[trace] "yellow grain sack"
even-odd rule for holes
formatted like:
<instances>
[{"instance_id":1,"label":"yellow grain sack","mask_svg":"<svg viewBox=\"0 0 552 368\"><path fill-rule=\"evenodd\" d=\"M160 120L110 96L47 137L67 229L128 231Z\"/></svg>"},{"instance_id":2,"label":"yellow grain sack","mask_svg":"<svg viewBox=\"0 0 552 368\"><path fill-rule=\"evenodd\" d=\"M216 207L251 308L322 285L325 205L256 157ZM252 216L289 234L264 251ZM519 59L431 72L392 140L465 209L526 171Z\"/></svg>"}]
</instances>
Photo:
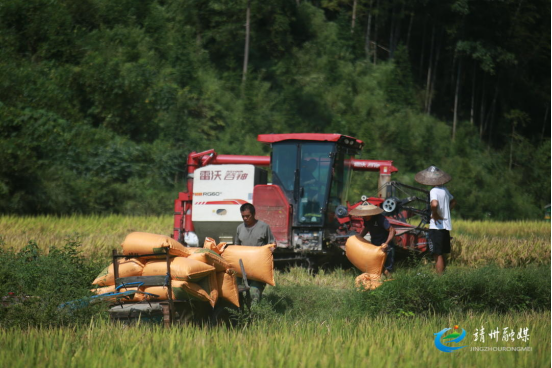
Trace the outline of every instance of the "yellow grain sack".
<instances>
[{"instance_id":1,"label":"yellow grain sack","mask_svg":"<svg viewBox=\"0 0 552 368\"><path fill-rule=\"evenodd\" d=\"M374 274L364 273L360 275L355 279L355 285L357 289L372 290L382 285L381 278L381 274Z\"/></svg>"},{"instance_id":2,"label":"yellow grain sack","mask_svg":"<svg viewBox=\"0 0 552 368\"><path fill-rule=\"evenodd\" d=\"M92 289L90 291L98 295L102 294L111 293L115 292L116 290L114 285L109 285L111 286L108 286Z\"/></svg>"},{"instance_id":3,"label":"yellow grain sack","mask_svg":"<svg viewBox=\"0 0 552 368\"><path fill-rule=\"evenodd\" d=\"M238 285L236 276L236 272L233 270L228 270L225 272L218 272L216 273L219 297L229 302L238 307L240 306L239 297Z\"/></svg>"},{"instance_id":4,"label":"yellow grain sack","mask_svg":"<svg viewBox=\"0 0 552 368\"><path fill-rule=\"evenodd\" d=\"M136 259L123 259L119 258L118 261L119 265L118 269L119 277L123 277L140 276L144 267L142 263ZM114 267L112 263L111 265L105 268L92 283L92 284L100 286L107 286L115 284L114 275Z\"/></svg>"},{"instance_id":5,"label":"yellow grain sack","mask_svg":"<svg viewBox=\"0 0 552 368\"><path fill-rule=\"evenodd\" d=\"M167 248L170 255L177 256L186 257L191 254L191 250L175 240L167 236L141 232L133 232L128 234L122 244L123 250L123 254L136 256L148 254L160 253L160 257L164 255Z\"/></svg>"},{"instance_id":6,"label":"yellow grain sack","mask_svg":"<svg viewBox=\"0 0 552 368\"><path fill-rule=\"evenodd\" d=\"M224 250L226 248L227 244L226 242L222 242L220 243L215 247L218 249L213 251L217 252L220 256Z\"/></svg>"},{"instance_id":7,"label":"yellow grain sack","mask_svg":"<svg viewBox=\"0 0 552 368\"><path fill-rule=\"evenodd\" d=\"M189 256L188 259L193 259L210 265L216 268L216 272L226 271L230 266L227 261L214 251L207 249L199 248L194 251L194 253Z\"/></svg>"},{"instance_id":8,"label":"yellow grain sack","mask_svg":"<svg viewBox=\"0 0 552 368\"><path fill-rule=\"evenodd\" d=\"M210 296L211 306L214 307L219 297L218 287L217 282L217 277L215 271L208 276L197 282L197 283L202 289L206 291L209 296Z\"/></svg>"},{"instance_id":9,"label":"yellow grain sack","mask_svg":"<svg viewBox=\"0 0 552 368\"><path fill-rule=\"evenodd\" d=\"M127 296L123 298L115 295L111 297L103 297L102 301L109 301L115 303L122 303L137 302L143 299L137 295ZM131 288L121 288L118 292L113 284L109 286L99 288L90 290L99 295L103 294L123 292L129 290L137 290L137 287Z\"/></svg>"},{"instance_id":10,"label":"yellow grain sack","mask_svg":"<svg viewBox=\"0 0 552 368\"><path fill-rule=\"evenodd\" d=\"M139 293L123 297L119 297L117 300L118 302L127 303L134 303L142 301L144 298L143 294ZM140 291L142 290L137 287L127 287L121 286L117 292L122 293L128 291Z\"/></svg>"},{"instance_id":11,"label":"yellow grain sack","mask_svg":"<svg viewBox=\"0 0 552 368\"><path fill-rule=\"evenodd\" d=\"M171 277L173 280L188 281L198 280L214 272L215 268L212 266L196 260L183 257L174 257L170 262ZM165 260L154 260L146 263L146 264L142 272L142 276L152 276L167 275L167 264Z\"/></svg>"},{"instance_id":12,"label":"yellow grain sack","mask_svg":"<svg viewBox=\"0 0 552 368\"><path fill-rule=\"evenodd\" d=\"M375 246L363 238L357 235L348 238L345 248L347 257L352 264L364 273L375 274L380 275L382 272L386 256L385 252L381 248L380 246Z\"/></svg>"},{"instance_id":13,"label":"yellow grain sack","mask_svg":"<svg viewBox=\"0 0 552 368\"><path fill-rule=\"evenodd\" d=\"M221 251L217 245L214 239L207 237L206 236L203 247L204 249L208 249L220 255L221 253Z\"/></svg>"},{"instance_id":14,"label":"yellow grain sack","mask_svg":"<svg viewBox=\"0 0 552 368\"><path fill-rule=\"evenodd\" d=\"M227 246L223 251L222 256L229 264L231 268L235 269L240 277L242 277L239 261L241 258L248 279L266 283L270 285L275 286L272 248L274 248L275 244L271 244L263 246L243 246L239 245Z\"/></svg>"},{"instance_id":15,"label":"yellow grain sack","mask_svg":"<svg viewBox=\"0 0 552 368\"><path fill-rule=\"evenodd\" d=\"M185 300L192 299L209 302L212 306L214 303L211 299L208 293L197 284L185 281L179 281L173 280L171 285L173 294L172 296L173 300ZM158 295L159 297L141 296L142 300L146 299L150 301L157 301L168 300L168 287L162 286L152 286L150 287L143 287L139 289L143 291L152 294Z\"/></svg>"}]
</instances>

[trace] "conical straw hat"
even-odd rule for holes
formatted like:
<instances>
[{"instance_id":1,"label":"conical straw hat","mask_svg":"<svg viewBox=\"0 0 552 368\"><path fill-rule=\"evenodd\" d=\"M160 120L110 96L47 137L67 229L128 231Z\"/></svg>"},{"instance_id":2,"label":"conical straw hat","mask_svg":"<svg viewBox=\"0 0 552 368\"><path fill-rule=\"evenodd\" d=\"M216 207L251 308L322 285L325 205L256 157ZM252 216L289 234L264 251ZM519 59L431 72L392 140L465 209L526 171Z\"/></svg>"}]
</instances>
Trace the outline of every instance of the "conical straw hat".
<instances>
[{"instance_id":1,"label":"conical straw hat","mask_svg":"<svg viewBox=\"0 0 552 368\"><path fill-rule=\"evenodd\" d=\"M434 186L443 185L451 180L451 176L437 167L432 165L426 169L419 172L415 175L415 179L419 184Z\"/></svg>"},{"instance_id":2,"label":"conical straw hat","mask_svg":"<svg viewBox=\"0 0 552 368\"><path fill-rule=\"evenodd\" d=\"M379 214L383 212L383 209L377 206L376 206L366 202L358 206L349 212L350 215L355 216L363 217L364 216L370 216Z\"/></svg>"}]
</instances>

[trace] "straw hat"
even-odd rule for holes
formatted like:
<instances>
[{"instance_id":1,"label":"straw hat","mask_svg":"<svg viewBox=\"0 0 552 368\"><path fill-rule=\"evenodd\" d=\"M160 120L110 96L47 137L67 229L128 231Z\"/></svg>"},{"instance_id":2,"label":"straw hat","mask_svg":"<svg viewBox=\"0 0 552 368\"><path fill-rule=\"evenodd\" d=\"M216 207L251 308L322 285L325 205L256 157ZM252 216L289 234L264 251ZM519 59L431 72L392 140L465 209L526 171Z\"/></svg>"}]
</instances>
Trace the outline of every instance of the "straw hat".
<instances>
[{"instance_id":1,"label":"straw hat","mask_svg":"<svg viewBox=\"0 0 552 368\"><path fill-rule=\"evenodd\" d=\"M443 185L451 180L452 178L450 175L441 170L437 166L432 165L426 169L419 172L415 175L415 180L419 183L425 185L434 186Z\"/></svg>"},{"instance_id":2,"label":"straw hat","mask_svg":"<svg viewBox=\"0 0 552 368\"><path fill-rule=\"evenodd\" d=\"M379 214L383 212L383 209L377 206L364 202L349 212L350 215L355 216L363 217L364 216L371 216Z\"/></svg>"}]
</instances>

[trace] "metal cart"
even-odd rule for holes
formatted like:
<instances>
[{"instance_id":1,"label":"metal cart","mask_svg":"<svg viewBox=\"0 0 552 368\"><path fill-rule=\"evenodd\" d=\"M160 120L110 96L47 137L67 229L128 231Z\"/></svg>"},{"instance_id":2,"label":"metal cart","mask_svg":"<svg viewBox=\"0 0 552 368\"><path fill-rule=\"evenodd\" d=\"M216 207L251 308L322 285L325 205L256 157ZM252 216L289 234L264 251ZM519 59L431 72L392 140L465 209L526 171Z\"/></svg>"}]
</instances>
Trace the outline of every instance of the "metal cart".
<instances>
[{"instance_id":1,"label":"metal cart","mask_svg":"<svg viewBox=\"0 0 552 368\"><path fill-rule=\"evenodd\" d=\"M190 298L186 300L173 300L171 280L170 257L169 253L139 255L139 257L147 257L164 255L167 266L167 273L163 276L149 276L119 277L118 258L133 258L137 255L119 255L115 249L112 254L113 260L116 292L99 295L105 299L112 301L109 311L112 321L120 321L124 323L131 323L139 320L143 321L162 322L165 327L169 327L174 324L182 324L191 323L204 324L208 323L215 324L227 323L226 319L231 316L227 309L232 308L229 304L217 303L214 308L207 302L195 300ZM239 261L244 283L238 286L241 311L250 308L251 300L248 281L242 261ZM162 286L167 287L168 297L167 301L150 301L151 296L158 296L141 291L137 288L147 286ZM145 294L144 300L139 302L124 302L133 299L135 294ZM137 290L127 290L131 287Z\"/></svg>"}]
</instances>

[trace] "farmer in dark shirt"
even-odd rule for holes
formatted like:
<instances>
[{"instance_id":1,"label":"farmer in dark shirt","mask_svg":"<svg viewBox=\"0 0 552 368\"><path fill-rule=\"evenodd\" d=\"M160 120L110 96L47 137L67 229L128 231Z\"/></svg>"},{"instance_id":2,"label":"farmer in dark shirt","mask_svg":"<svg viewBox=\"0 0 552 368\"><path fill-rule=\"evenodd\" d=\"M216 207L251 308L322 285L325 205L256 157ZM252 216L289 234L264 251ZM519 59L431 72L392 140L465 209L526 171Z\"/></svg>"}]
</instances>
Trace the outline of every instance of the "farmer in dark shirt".
<instances>
[{"instance_id":1,"label":"farmer in dark shirt","mask_svg":"<svg viewBox=\"0 0 552 368\"><path fill-rule=\"evenodd\" d=\"M366 236L366 234L370 233L371 243L382 248L387 254L385 265L384 274L388 277L392 271L394 258L394 250L392 241L395 235L395 229L390 224L386 217L382 216L383 209L374 205L369 204L366 202L350 211L350 215L355 216L362 217L364 221L364 227L360 235L362 237Z\"/></svg>"},{"instance_id":2,"label":"farmer in dark shirt","mask_svg":"<svg viewBox=\"0 0 552 368\"><path fill-rule=\"evenodd\" d=\"M270 244L275 242L274 237L268 224L255 218L256 213L255 208L251 203L245 203L240 208L243 223L238 226L236 231L236 235L233 243L237 245L260 246ZM266 285L265 283L253 280L249 280L250 291L253 303L257 303L261 300L263 291Z\"/></svg>"}]
</instances>

